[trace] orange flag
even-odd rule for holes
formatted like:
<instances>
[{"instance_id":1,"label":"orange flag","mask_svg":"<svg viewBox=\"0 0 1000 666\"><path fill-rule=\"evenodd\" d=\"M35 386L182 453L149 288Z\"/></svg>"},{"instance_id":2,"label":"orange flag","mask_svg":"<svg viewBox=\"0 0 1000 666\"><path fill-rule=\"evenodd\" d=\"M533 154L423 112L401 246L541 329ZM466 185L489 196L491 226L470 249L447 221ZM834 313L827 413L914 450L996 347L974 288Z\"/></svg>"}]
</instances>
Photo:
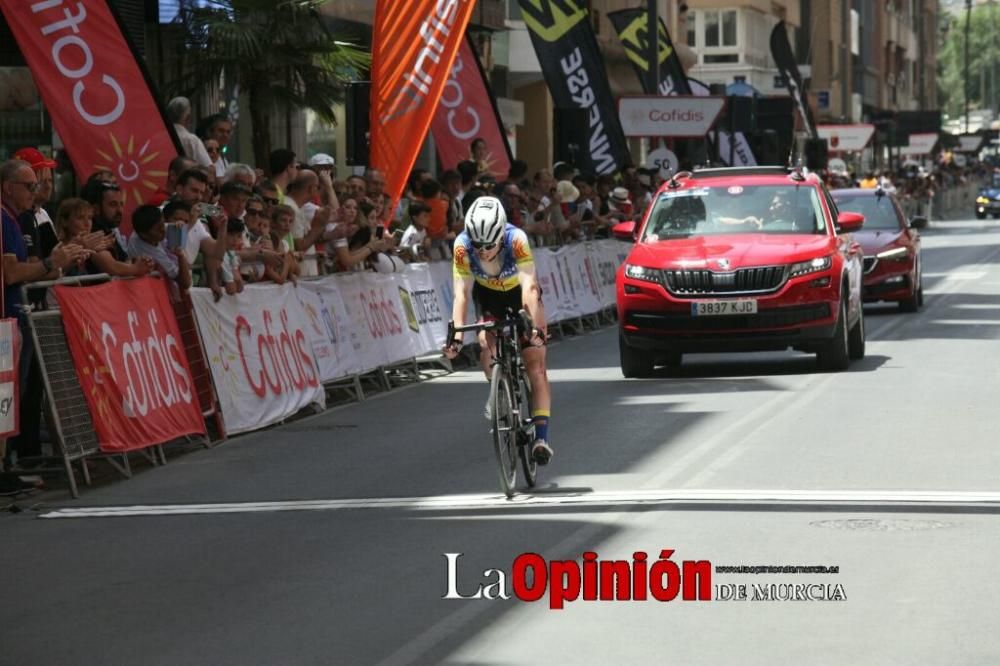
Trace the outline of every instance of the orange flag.
<instances>
[{"instance_id":1,"label":"orange flag","mask_svg":"<svg viewBox=\"0 0 1000 666\"><path fill-rule=\"evenodd\" d=\"M370 112L370 164L385 174L386 180L385 192L392 200L390 211L394 211L420 148L428 131L475 5L475 0L378 0L373 31L371 103Z\"/></svg>"}]
</instances>

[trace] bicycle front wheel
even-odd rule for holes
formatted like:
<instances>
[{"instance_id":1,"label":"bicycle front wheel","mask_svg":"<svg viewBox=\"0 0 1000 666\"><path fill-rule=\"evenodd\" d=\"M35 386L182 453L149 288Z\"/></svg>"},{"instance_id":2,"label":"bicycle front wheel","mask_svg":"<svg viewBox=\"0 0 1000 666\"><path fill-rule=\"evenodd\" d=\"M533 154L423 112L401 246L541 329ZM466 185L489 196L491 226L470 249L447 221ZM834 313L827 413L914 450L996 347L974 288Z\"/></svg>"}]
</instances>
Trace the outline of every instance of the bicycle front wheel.
<instances>
[{"instance_id":1,"label":"bicycle front wheel","mask_svg":"<svg viewBox=\"0 0 1000 666\"><path fill-rule=\"evenodd\" d=\"M531 414L531 393L530 384L525 375L521 374L518 381L520 386L519 395L518 419L521 425L521 435L523 439L519 451L526 483L530 487L536 486L537 464L531 454L531 448L534 438L534 427Z\"/></svg>"},{"instance_id":2,"label":"bicycle front wheel","mask_svg":"<svg viewBox=\"0 0 1000 666\"><path fill-rule=\"evenodd\" d=\"M503 492L509 498L513 496L516 482L517 464L517 440L518 425L513 404L511 384L507 372L500 367L495 367L491 381L492 430L494 447L497 459L499 475Z\"/></svg>"}]
</instances>

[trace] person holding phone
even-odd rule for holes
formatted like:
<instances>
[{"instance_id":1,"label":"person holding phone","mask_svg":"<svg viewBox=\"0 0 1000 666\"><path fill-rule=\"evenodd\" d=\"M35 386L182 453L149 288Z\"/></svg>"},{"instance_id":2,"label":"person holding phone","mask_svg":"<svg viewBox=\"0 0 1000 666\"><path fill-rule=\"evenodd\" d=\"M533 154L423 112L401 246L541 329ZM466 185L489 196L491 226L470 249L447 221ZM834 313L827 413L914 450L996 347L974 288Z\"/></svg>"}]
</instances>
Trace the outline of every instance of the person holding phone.
<instances>
[{"instance_id":1,"label":"person holding phone","mask_svg":"<svg viewBox=\"0 0 1000 666\"><path fill-rule=\"evenodd\" d=\"M130 236L127 249L129 256L135 260L145 259L152 262L160 273L171 279L182 293L190 288L192 283L191 270L185 253L181 234L171 234L173 244L167 241L167 228L163 212L158 207L150 205L141 205L132 212L132 224L134 233ZM174 207L170 212L172 216L182 217L184 211L190 216L190 208L183 210L184 204L178 203L168 204L167 208ZM172 295L177 296L172 289Z\"/></svg>"}]
</instances>

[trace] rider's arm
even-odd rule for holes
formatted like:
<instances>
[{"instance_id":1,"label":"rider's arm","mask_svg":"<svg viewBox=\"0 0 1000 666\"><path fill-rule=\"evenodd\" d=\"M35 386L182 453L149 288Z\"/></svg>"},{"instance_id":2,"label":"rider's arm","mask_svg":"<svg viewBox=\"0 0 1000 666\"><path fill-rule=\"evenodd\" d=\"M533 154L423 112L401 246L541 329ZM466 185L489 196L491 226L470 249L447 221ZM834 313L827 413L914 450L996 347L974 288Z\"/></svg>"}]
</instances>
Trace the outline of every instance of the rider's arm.
<instances>
[{"instance_id":1,"label":"rider's arm","mask_svg":"<svg viewBox=\"0 0 1000 666\"><path fill-rule=\"evenodd\" d=\"M512 237L513 249L522 295L522 301L532 318L533 326L544 334L546 327L546 321L544 307L541 298L541 290L538 284L532 253L525 234L519 231Z\"/></svg>"},{"instance_id":2,"label":"rider's arm","mask_svg":"<svg viewBox=\"0 0 1000 666\"><path fill-rule=\"evenodd\" d=\"M474 283L470 262L469 250L459 238L454 244L453 257L453 275L454 295L452 320L457 328L466 325L465 319ZM456 335L457 340L461 340L461 335Z\"/></svg>"}]
</instances>

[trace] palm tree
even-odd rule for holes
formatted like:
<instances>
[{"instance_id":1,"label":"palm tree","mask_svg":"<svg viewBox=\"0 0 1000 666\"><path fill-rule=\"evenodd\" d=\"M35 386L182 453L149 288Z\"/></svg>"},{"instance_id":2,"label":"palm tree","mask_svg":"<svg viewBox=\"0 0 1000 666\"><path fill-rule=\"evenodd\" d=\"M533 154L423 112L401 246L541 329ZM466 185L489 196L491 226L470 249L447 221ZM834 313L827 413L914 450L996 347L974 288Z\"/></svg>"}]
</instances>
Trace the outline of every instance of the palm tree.
<instances>
[{"instance_id":1,"label":"palm tree","mask_svg":"<svg viewBox=\"0 0 1000 666\"><path fill-rule=\"evenodd\" d=\"M182 0L177 22L182 25L185 41L181 77L166 85L171 94L195 95L216 85L222 75L235 82L247 97L253 133L253 150L259 164L271 153L270 115L282 105L311 109L327 122L334 123L333 104L343 101L346 83L359 77L370 66L370 54L355 46L336 39L326 28L317 9L327 0Z\"/></svg>"}]
</instances>

